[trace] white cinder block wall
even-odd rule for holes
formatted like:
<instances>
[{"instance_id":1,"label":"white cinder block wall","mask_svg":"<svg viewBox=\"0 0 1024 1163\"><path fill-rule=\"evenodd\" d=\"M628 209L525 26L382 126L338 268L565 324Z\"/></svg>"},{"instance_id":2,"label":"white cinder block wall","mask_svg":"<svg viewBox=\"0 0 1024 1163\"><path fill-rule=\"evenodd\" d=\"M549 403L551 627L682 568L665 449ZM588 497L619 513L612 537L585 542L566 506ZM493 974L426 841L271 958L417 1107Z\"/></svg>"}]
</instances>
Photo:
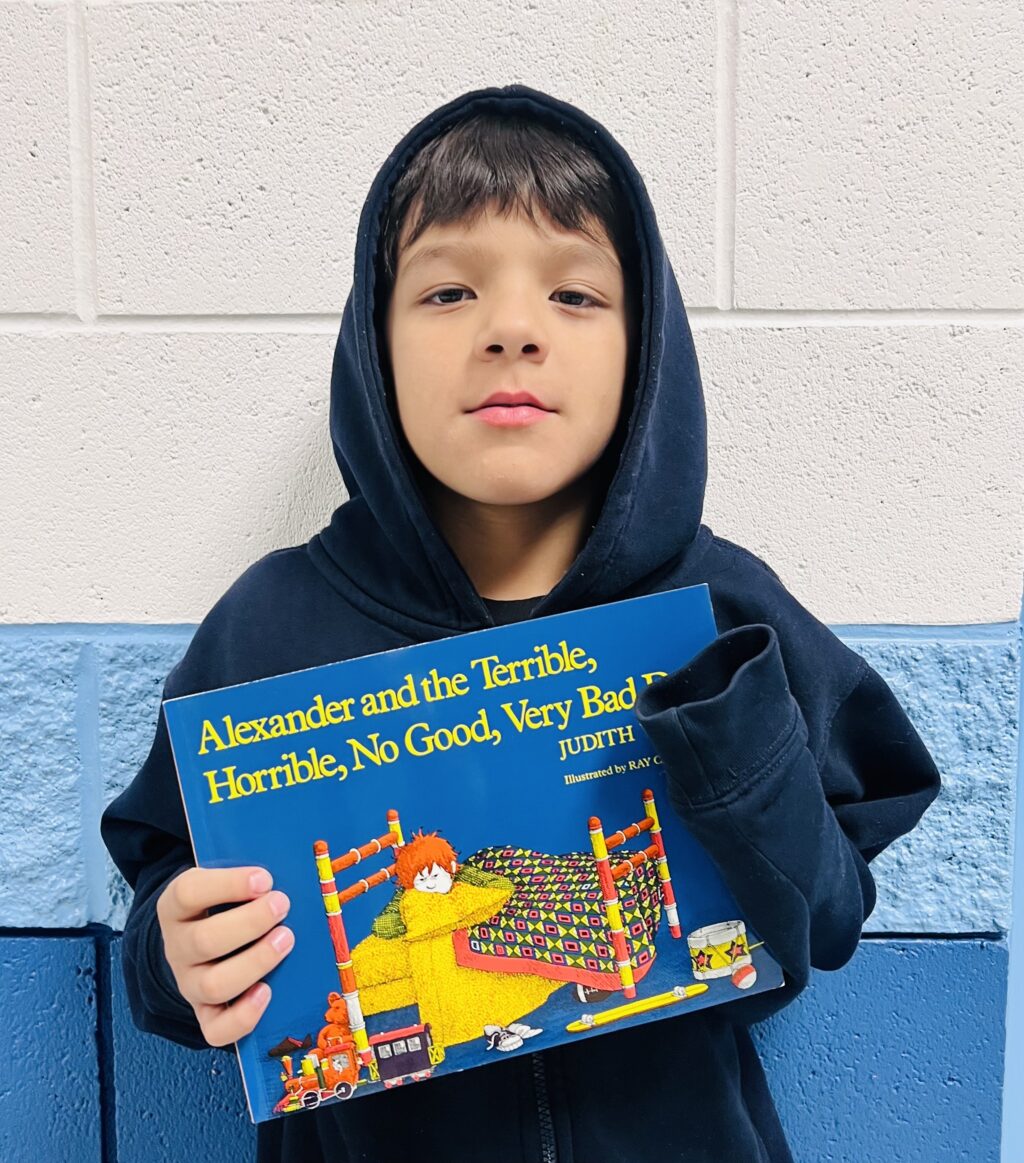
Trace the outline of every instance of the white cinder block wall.
<instances>
[{"instance_id":1,"label":"white cinder block wall","mask_svg":"<svg viewBox=\"0 0 1024 1163\"><path fill-rule=\"evenodd\" d=\"M664 3L507 4L202 2L0 4L0 372L5 562L0 621L195 622L245 566L270 549L307 539L344 497L326 434L330 355L349 282L354 229L369 182L392 145L426 110L470 87L520 80L582 105L621 138L648 182L691 315L708 398L711 465L706 514L712 528L763 555L816 615L830 622L958 623L1015 620L1022 590L1020 423L1024 358L1024 104L1018 48L1024 43L1024 10L1011 0L969 6L941 0L910 4Z\"/></svg>"}]
</instances>

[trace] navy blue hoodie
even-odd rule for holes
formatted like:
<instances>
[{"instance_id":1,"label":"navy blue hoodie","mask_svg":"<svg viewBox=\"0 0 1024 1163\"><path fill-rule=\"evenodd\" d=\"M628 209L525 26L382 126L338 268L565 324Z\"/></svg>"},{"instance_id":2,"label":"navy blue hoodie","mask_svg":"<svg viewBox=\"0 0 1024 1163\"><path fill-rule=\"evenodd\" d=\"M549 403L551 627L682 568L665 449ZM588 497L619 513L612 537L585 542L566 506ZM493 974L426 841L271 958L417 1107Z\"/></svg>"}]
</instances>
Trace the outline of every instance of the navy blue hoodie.
<instances>
[{"instance_id":1,"label":"navy blue hoodie","mask_svg":"<svg viewBox=\"0 0 1024 1163\"><path fill-rule=\"evenodd\" d=\"M720 636L691 662L642 691L635 713L664 760L672 805L721 870L747 920L785 971L785 988L538 1053L522 1052L483 1067L258 1126L258 1160L348 1163L422 1158L499 1163L631 1163L653 1149L662 1160L785 1163L792 1160L747 1027L791 1002L807 984L811 968L837 970L851 958L876 898L869 862L896 838L912 829L939 791L938 769L893 694L877 673L793 598L766 563L701 523L706 473L705 413L697 360L685 310L645 186L627 154L604 127L577 108L524 85L515 84L467 92L429 114L401 139L374 179L359 220L353 285L345 306L333 366L329 429L349 498L309 543L273 551L246 569L208 613L163 687L165 699L478 629L702 582L709 584ZM626 189L636 225L642 316L630 413L619 460L584 546L559 583L534 601L506 603L483 600L426 508L408 453L389 413L373 305L382 210L409 156L456 119L482 108L534 116L582 136ZM165 958L154 904L171 877L193 861L162 714L151 749L133 783L105 810L102 838L135 893L123 940L123 961L132 1013L139 1027L193 1048L206 1045L190 1007L180 996Z\"/></svg>"}]
</instances>

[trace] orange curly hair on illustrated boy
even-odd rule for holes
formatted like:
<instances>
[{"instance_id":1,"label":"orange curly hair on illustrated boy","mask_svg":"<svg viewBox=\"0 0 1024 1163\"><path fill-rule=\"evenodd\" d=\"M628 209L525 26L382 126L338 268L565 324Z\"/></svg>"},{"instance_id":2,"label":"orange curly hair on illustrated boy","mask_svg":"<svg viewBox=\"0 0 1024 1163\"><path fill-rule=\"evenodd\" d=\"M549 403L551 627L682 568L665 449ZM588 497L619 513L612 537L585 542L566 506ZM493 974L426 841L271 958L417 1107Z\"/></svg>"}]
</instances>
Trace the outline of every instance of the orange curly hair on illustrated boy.
<instances>
[{"instance_id":1,"label":"orange curly hair on illustrated boy","mask_svg":"<svg viewBox=\"0 0 1024 1163\"><path fill-rule=\"evenodd\" d=\"M457 854L448 841L434 832L425 835L422 828L397 850L395 860L395 874L399 884L405 889L424 888L424 881L435 869L445 874L448 882L457 869Z\"/></svg>"}]
</instances>

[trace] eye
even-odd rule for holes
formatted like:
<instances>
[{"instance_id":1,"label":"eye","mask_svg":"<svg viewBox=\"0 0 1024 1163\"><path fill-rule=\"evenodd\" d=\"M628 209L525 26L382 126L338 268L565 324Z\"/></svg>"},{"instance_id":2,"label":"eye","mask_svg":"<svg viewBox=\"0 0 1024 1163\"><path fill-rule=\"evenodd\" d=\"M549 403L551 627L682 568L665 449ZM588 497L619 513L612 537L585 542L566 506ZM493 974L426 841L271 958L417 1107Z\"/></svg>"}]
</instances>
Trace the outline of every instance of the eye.
<instances>
[{"instance_id":1,"label":"eye","mask_svg":"<svg viewBox=\"0 0 1024 1163\"><path fill-rule=\"evenodd\" d=\"M465 288L449 287L451 288L443 288L427 297L423 302L432 303L439 296L444 295L459 294L463 294L467 293ZM451 305L460 301L458 300L448 300L444 302L433 304L438 306Z\"/></svg>"},{"instance_id":2,"label":"eye","mask_svg":"<svg viewBox=\"0 0 1024 1163\"><path fill-rule=\"evenodd\" d=\"M598 306L597 300L592 296L584 292L570 289L554 292L559 295L564 295L579 296L589 301L592 306ZM566 306L583 306L583 304L573 303L567 303Z\"/></svg>"}]
</instances>

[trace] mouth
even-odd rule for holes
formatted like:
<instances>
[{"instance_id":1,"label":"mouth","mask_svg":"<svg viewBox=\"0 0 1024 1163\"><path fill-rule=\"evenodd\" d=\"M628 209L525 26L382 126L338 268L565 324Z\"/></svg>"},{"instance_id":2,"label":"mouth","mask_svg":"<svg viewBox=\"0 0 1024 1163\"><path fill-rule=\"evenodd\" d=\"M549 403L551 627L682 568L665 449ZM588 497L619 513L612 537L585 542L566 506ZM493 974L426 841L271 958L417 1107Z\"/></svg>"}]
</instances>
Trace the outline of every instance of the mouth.
<instances>
[{"instance_id":1,"label":"mouth","mask_svg":"<svg viewBox=\"0 0 1024 1163\"><path fill-rule=\"evenodd\" d=\"M470 414L495 427L521 427L538 422L556 410L547 408L531 393L523 391L499 391L493 393L478 407L470 410Z\"/></svg>"},{"instance_id":2,"label":"mouth","mask_svg":"<svg viewBox=\"0 0 1024 1163\"><path fill-rule=\"evenodd\" d=\"M539 399L529 392L520 390L514 391L501 390L491 393L477 409L492 406L530 406L545 411L549 410Z\"/></svg>"}]
</instances>

